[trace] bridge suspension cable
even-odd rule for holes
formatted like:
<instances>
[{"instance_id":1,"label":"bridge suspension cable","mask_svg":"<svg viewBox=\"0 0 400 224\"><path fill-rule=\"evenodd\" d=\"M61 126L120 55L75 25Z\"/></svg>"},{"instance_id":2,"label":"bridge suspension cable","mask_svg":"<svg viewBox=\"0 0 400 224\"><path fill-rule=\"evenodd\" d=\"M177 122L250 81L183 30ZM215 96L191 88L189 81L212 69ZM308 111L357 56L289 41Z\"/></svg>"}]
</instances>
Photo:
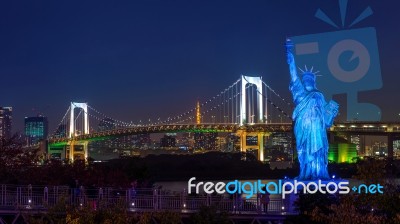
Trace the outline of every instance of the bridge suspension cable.
<instances>
[{"instance_id":1,"label":"bridge suspension cable","mask_svg":"<svg viewBox=\"0 0 400 224\"><path fill-rule=\"evenodd\" d=\"M59 123L54 131L50 136L50 138L59 137L66 137L66 135L64 136L60 136L58 135L62 135L62 133L67 133L67 121L66 123L68 113L70 112L71 107L69 106L66 112Z\"/></svg>"},{"instance_id":2,"label":"bridge suspension cable","mask_svg":"<svg viewBox=\"0 0 400 224\"><path fill-rule=\"evenodd\" d=\"M114 122L120 126L124 127L133 126L134 124L127 122L122 121L117 119L115 119L99 111L92 107L93 106L88 105L89 110L90 109L101 116L101 117L110 119L114 121ZM108 121L104 121L104 122L109 123L111 124L112 123Z\"/></svg>"},{"instance_id":3,"label":"bridge suspension cable","mask_svg":"<svg viewBox=\"0 0 400 224\"><path fill-rule=\"evenodd\" d=\"M204 102L201 105L202 113L201 111L202 120L207 123L207 122L212 123L218 122L225 123L229 123L229 119L231 123L239 123L238 119L239 115L240 105L240 94L241 96L240 86L237 85L241 80L237 80L236 82L215 96ZM286 117L291 119L290 115L270 98L265 94L268 94L268 90L264 95L258 89L257 92L249 91L249 93L251 94L246 94L248 98L247 101L250 114L255 114L255 108L251 106L251 102L254 102L258 94L265 100L265 104L271 105L273 109L279 112L278 116ZM153 123L155 125L162 123L182 123L186 122L191 121L196 117L190 116L192 112L194 113L196 108L195 108L175 117L167 119L166 121ZM275 95L281 100L285 103L285 105L289 106L292 104L289 103L274 90L270 86L263 82L263 84L271 93ZM247 91L254 85L250 84L245 87L245 91ZM204 115L211 114L211 120Z\"/></svg>"},{"instance_id":4,"label":"bridge suspension cable","mask_svg":"<svg viewBox=\"0 0 400 224\"><path fill-rule=\"evenodd\" d=\"M255 113L260 113L258 108L253 105L261 96L265 106L263 114L267 123L269 114L267 110L272 109L279 111L279 116L282 122L282 117L286 117L290 119L290 115L275 102L271 99L274 94L279 100L283 101L285 106L291 106L291 104L267 84L263 80L261 85L266 91L262 92L257 88L254 92L254 84L245 85L243 90L239 84L243 79L238 79L232 84L214 96L200 103L189 110L180 114L163 120L159 117L158 119L149 119L148 125L173 124L188 122L196 122L196 118L195 113L197 108L201 108L200 115L204 123L240 123L240 116L241 96L242 92L247 95L247 100L248 105L243 105L247 107L249 117L247 118L250 123L255 123ZM85 116L95 120L95 122L88 122L92 124L106 124L108 129L128 128L138 126L143 126L141 121L133 123L115 119L103 113L91 106L86 104L88 108L84 110L78 106L74 107L81 109L75 117L73 121L75 130L68 130L70 120L68 114L72 112L70 108L74 106L73 102L64 115L52 137L67 137L67 133L73 133L75 134L84 133ZM266 106L271 105L271 107Z\"/></svg>"},{"instance_id":5,"label":"bridge suspension cable","mask_svg":"<svg viewBox=\"0 0 400 224\"><path fill-rule=\"evenodd\" d=\"M279 95L281 94L275 93L277 92L273 89L267 84L263 81L262 82L267 89L268 89L273 93L279 98L283 101L288 105L290 106L292 104L284 98Z\"/></svg>"},{"instance_id":6,"label":"bridge suspension cable","mask_svg":"<svg viewBox=\"0 0 400 224\"><path fill-rule=\"evenodd\" d=\"M292 120L291 116L280 107L277 105L269 98L264 94L263 94L257 89L258 94L259 94L271 105L282 114L286 117ZM277 96L282 100L285 102L288 102L278 94L271 88L265 83L263 82L266 87ZM287 105L292 105L289 103L287 103Z\"/></svg>"},{"instance_id":7,"label":"bridge suspension cable","mask_svg":"<svg viewBox=\"0 0 400 224\"><path fill-rule=\"evenodd\" d=\"M241 101L237 100L241 94L240 92L236 92L233 96L229 97L225 97L225 98L222 102L220 101L215 105L208 104L212 106L205 110L203 109L201 113L201 115L204 119L204 115L214 112L214 114L219 114L220 112L221 111L215 112L215 111L220 108L225 106L228 105L228 102L232 101L232 105L234 100L239 106L240 102ZM234 106L230 107L233 108L231 112L232 113L230 117L235 118L234 113L239 114L239 110ZM176 122L177 123L181 123L189 121L192 118L190 117L183 119ZM217 120L217 118L212 116L211 117L211 122L208 119L208 122L212 123L215 123ZM219 120L220 121L225 117L219 117L218 121ZM246 86L246 89L250 88L250 84L249 86ZM238 123L238 121L234 122L231 123ZM220 93L227 92L228 91L224 91ZM220 122L222 123L228 123L226 122Z\"/></svg>"},{"instance_id":8,"label":"bridge suspension cable","mask_svg":"<svg viewBox=\"0 0 400 224\"><path fill-rule=\"evenodd\" d=\"M196 107L193 107L193 108L183 113L172 117L168 117L167 119L153 123L153 125L159 124L172 123L179 123L184 120L186 121L192 119L190 115L191 115L196 111ZM216 95L201 103L200 104L200 108L202 108L213 103L214 102L220 100L227 92L235 87L237 87L237 84L242 80L238 79L231 85L227 88ZM189 117L185 117L188 116L189 114Z\"/></svg>"}]
</instances>

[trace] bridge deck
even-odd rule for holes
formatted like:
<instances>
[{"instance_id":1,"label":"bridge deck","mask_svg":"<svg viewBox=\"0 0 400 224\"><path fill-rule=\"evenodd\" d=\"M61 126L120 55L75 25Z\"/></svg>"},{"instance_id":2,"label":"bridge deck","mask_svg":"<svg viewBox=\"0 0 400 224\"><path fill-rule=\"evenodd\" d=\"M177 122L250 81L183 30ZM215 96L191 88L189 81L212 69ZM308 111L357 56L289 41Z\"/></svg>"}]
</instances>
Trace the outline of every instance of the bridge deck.
<instances>
[{"instance_id":1,"label":"bridge deck","mask_svg":"<svg viewBox=\"0 0 400 224\"><path fill-rule=\"evenodd\" d=\"M238 124L222 123L205 123L203 124L172 124L143 126L136 126L128 128L118 129L92 133L73 137L74 138L53 138L49 139L49 143L52 144L66 143L72 141L94 141L114 137L132 135L144 133L157 133L180 132L223 132L234 133L240 130L245 130L249 132L292 132L292 123L280 123L258 124L251 124L240 126ZM389 133L400 134L400 122L365 122L347 122L337 123L328 130L331 132L341 132L353 134L384 135Z\"/></svg>"}]
</instances>

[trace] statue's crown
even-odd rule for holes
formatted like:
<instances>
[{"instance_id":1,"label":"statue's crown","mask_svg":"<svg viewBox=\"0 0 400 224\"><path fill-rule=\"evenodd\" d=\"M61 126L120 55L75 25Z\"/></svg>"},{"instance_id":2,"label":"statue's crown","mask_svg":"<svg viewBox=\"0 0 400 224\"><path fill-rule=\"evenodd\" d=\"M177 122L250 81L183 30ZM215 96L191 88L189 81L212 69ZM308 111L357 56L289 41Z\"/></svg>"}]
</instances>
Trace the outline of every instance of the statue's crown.
<instances>
[{"instance_id":1,"label":"statue's crown","mask_svg":"<svg viewBox=\"0 0 400 224\"><path fill-rule=\"evenodd\" d=\"M314 73L313 68L312 66L310 70L307 69L307 67L306 65L304 70L300 68L299 69L302 73L302 80L309 79L311 79L315 81L316 77L316 74L320 72L319 71L315 71Z\"/></svg>"}]
</instances>

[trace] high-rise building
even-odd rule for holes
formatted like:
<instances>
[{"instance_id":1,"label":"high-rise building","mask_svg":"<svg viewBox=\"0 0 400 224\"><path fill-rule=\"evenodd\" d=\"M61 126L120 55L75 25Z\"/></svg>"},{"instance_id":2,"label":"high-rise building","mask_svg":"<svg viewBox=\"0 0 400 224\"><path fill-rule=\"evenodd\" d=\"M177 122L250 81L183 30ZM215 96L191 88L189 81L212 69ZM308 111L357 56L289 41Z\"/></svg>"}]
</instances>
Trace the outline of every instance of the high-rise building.
<instances>
[{"instance_id":1,"label":"high-rise building","mask_svg":"<svg viewBox=\"0 0 400 224\"><path fill-rule=\"evenodd\" d=\"M0 107L0 139L5 138L5 139L9 139L11 137L12 119L12 107Z\"/></svg>"},{"instance_id":2,"label":"high-rise building","mask_svg":"<svg viewBox=\"0 0 400 224\"><path fill-rule=\"evenodd\" d=\"M160 140L160 146L163 147L169 148L172 147L176 147L176 133L175 135L173 134L168 134L164 135Z\"/></svg>"},{"instance_id":3,"label":"high-rise building","mask_svg":"<svg viewBox=\"0 0 400 224\"><path fill-rule=\"evenodd\" d=\"M394 140L393 143L393 149L394 147L393 152L395 157L399 157L400 155L400 140Z\"/></svg>"},{"instance_id":4,"label":"high-rise building","mask_svg":"<svg viewBox=\"0 0 400 224\"><path fill-rule=\"evenodd\" d=\"M48 122L47 117L39 116L37 117L25 117L25 135L27 139L27 145L32 145L36 144L41 140L46 139L48 134Z\"/></svg>"},{"instance_id":5,"label":"high-rise building","mask_svg":"<svg viewBox=\"0 0 400 224\"><path fill-rule=\"evenodd\" d=\"M240 149L240 137L233 133L228 135L227 134L226 141L227 144L226 151L230 152L239 151Z\"/></svg>"},{"instance_id":6,"label":"high-rise building","mask_svg":"<svg viewBox=\"0 0 400 224\"><path fill-rule=\"evenodd\" d=\"M212 150L216 150L217 148L217 141L216 141L218 134L215 132L211 132L209 133L195 133L194 136L195 145L194 147L195 149Z\"/></svg>"},{"instance_id":7,"label":"high-rise building","mask_svg":"<svg viewBox=\"0 0 400 224\"><path fill-rule=\"evenodd\" d=\"M356 145L358 155L364 155L366 153L365 148L365 136L361 135L351 135L350 138L350 142Z\"/></svg>"},{"instance_id":8,"label":"high-rise building","mask_svg":"<svg viewBox=\"0 0 400 224\"><path fill-rule=\"evenodd\" d=\"M132 138L131 145L135 147L136 148L145 148L145 149L149 148L151 144L151 140L150 135L149 133L142 133L144 134L140 134L132 136Z\"/></svg>"},{"instance_id":9,"label":"high-rise building","mask_svg":"<svg viewBox=\"0 0 400 224\"><path fill-rule=\"evenodd\" d=\"M276 146L274 147L280 148L284 151L287 152L292 149L292 139L291 134L287 133L282 133L276 132L278 133L272 133L269 138L271 146Z\"/></svg>"},{"instance_id":10,"label":"high-rise building","mask_svg":"<svg viewBox=\"0 0 400 224\"><path fill-rule=\"evenodd\" d=\"M227 149L227 140L226 136L217 136L216 139L216 150L218 150L223 151Z\"/></svg>"},{"instance_id":11,"label":"high-rise building","mask_svg":"<svg viewBox=\"0 0 400 224\"><path fill-rule=\"evenodd\" d=\"M387 156L388 152L387 147L387 143L385 142L379 141L375 141L372 145L371 147L372 151L371 155L380 157Z\"/></svg>"},{"instance_id":12,"label":"high-rise building","mask_svg":"<svg viewBox=\"0 0 400 224\"><path fill-rule=\"evenodd\" d=\"M99 141L92 142L91 145L94 147L99 147L119 149L137 148L146 149L150 147L151 140L150 138L150 134L148 133L144 133L142 134L125 136L117 137L110 138ZM118 125L116 121L110 118L104 118L99 122L97 130L100 132L114 130L118 128Z\"/></svg>"},{"instance_id":13,"label":"high-rise building","mask_svg":"<svg viewBox=\"0 0 400 224\"><path fill-rule=\"evenodd\" d=\"M266 138L265 142L266 142L265 150L266 149L265 153L264 153L267 160L272 161L284 161L293 159L294 155L294 153L292 145L292 136L290 133L276 132L275 133L271 133L271 135L267 137Z\"/></svg>"},{"instance_id":14,"label":"high-rise building","mask_svg":"<svg viewBox=\"0 0 400 224\"><path fill-rule=\"evenodd\" d=\"M186 133L182 133L182 136L179 142L179 145L177 146L188 149L192 149L194 146L194 142L193 133L189 132L184 132Z\"/></svg>"}]
</instances>

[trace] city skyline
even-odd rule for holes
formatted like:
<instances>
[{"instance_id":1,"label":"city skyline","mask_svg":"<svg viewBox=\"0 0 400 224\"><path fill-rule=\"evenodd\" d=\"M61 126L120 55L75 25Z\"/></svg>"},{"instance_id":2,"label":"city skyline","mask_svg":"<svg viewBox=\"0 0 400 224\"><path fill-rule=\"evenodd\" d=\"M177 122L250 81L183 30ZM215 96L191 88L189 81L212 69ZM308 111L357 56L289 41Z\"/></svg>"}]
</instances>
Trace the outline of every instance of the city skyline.
<instances>
[{"instance_id":1,"label":"city skyline","mask_svg":"<svg viewBox=\"0 0 400 224\"><path fill-rule=\"evenodd\" d=\"M13 106L13 130L23 132L23 118L40 113L49 118L49 133L53 132L71 101L87 102L111 116L126 121L171 116L195 107L197 99L206 100L225 88L241 75L258 75L285 98L289 98L288 83L289 77L283 45L287 36L331 31L335 30L313 16L319 7L336 20L339 18L337 1L300 2L296 1L268 2L237 2L223 3L205 2L192 4L181 1L176 3L156 2L95 3L58 3L50 2L2 2L0 20L3 34L0 38L0 74L5 84L1 89L0 106ZM357 2L349 0L348 18L355 18L365 7L370 6L375 13L354 27L375 27L377 32L383 83L382 89L360 93L360 101L368 100L382 108L382 120L400 120L400 106L385 100L398 93L396 84L399 80L395 73L399 68L396 58L395 48L400 34L394 31L396 23L395 3L388 4L374 1ZM394 17L390 20L385 19L389 13Z\"/></svg>"}]
</instances>

